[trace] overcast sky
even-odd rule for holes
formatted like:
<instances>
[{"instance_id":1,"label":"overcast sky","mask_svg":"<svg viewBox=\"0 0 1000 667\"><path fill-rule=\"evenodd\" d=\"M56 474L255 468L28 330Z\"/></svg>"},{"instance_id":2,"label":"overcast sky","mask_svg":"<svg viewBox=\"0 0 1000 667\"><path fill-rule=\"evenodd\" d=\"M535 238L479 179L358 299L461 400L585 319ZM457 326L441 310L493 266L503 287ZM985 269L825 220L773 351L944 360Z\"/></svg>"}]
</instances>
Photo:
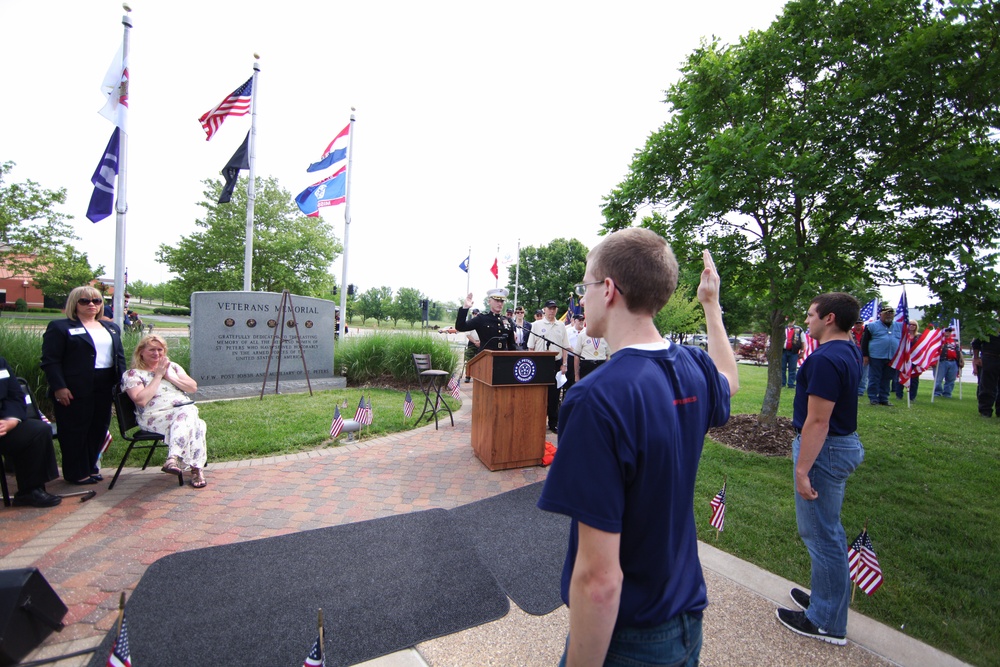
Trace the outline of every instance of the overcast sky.
<instances>
[{"instance_id":1,"label":"overcast sky","mask_svg":"<svg viewBox=\"0 0 1000 667\"><path fill-rule=\"evenodd\" d=\"M203 178L216 177L249 130L251 117L229 118L209 142L197 119L252 75L253 53L261 54L258 96L256 174L275 177L292 195L319 179L305 171L356 110L348 282L361 286L415 287L436 300L458 300L466 294L466 275L457 267L471 250L471 288L478 300L495 283L489 269L498 253L514 255L516 246L543 245L556 238L576 238L590 248L599 241L601 199L624 177L632 155L667 118L663 91L679 78L679 65L704 38L733 43L749 30L766 28L781 10L782 0L621 1L617 2L377 2L311 1L212 3L189 0L132 0L127 238L126 261L130 279L158 283L172 277L153 257L160 243L172 244L197 230ZM5 57L5 103L0 106L0 160L18 163L9 181L33 180L48 188L65 187L79 248L113 275L115 236L114 216L94 225L84 216L93 189L89 181L114 127L97 113L104 103L99 86L122 37L120 2L0 0L0 39ZM343 241L344 206L322 208L324 218ZM886 291L886 299L898 300L899 289ZM340 283L340 259L331 269Z\"/></svg>"}]
</instances>

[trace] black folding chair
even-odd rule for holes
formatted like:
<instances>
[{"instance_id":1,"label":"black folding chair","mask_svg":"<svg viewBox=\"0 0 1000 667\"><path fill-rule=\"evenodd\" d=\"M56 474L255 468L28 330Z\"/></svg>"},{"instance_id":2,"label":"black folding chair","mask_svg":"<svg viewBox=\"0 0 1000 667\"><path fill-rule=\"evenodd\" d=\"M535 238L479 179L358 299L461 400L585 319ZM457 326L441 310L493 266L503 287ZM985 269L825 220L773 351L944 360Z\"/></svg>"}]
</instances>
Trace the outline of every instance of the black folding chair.
<instances>
[{"instance_id":1,"label":"black folding chair","mask_svg":"<svg viewBox=\"0 0 1000 667\"><path fill-rule=\"evenodd\" d=\"M127 393L121 391L116 385L113 390L113 401L120 434L129 443L116 472L108 487L109 491L113 488L133 448L150 450L141 468L145 471L157 446L166 446L164 435L139 428L135 415L136 406ZM178 481L180 486L184 486L183 474L178 474ZM137 428L131 435L128 433Z\"/></svg>"},{"instance_id":2,"label":"black folding chair","mask_svg":"<svg viewBox=\"0 0 1000 667\"><path fill-rule=\"evenodd\" d=\"M438 413L442 406L448 411L451 421L451 425L454 426L453 414L450 407L441 395L441 390L444 378L449 377L449 373L442 370L431 369L431 354L412 354L412 355L421 389L425 396L424 410L415 422L419 423L429 409L432 415L428 417L428 424L433 417L435 424L435 428L438 429ZM436 398L431 402L430 394L433 390Z\"/></svg>"}]
</instances>

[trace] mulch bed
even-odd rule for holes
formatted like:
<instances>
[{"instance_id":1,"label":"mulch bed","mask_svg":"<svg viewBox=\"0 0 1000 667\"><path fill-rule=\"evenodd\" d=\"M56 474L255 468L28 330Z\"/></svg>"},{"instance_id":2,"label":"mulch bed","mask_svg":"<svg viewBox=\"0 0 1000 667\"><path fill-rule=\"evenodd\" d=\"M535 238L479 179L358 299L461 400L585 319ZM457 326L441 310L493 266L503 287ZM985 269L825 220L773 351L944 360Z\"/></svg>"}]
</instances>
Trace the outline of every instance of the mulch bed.
<instances>
[{"instance_id":1,"label":"mulch bed","mask_svg":"<svg viewBox=\"0 0 1000 667\"><path fill-rule=\"evenodd\" d=\"M761 420L759 414L732 414L726 425L708 430L708 435L714 440L731 448L771 456L790 456L792 441L795 435L792 420L786 417L777 417L774 423L766 423Z\"/></svg>"}]
</instances>

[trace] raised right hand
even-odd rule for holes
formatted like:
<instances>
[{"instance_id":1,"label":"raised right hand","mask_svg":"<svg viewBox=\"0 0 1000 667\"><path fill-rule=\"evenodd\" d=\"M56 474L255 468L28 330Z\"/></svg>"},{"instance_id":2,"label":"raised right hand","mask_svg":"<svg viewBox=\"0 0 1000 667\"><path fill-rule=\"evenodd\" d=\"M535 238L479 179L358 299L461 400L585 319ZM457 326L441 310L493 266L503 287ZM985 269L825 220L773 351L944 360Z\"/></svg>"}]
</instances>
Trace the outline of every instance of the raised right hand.
<instances>
[{"instance_id":1,"label":"raised right hand","mask_svg":"<svg viewBox=\"0 0 1000 667\"><path fill-rule=\"evenodd\" d=\"M473 293L469 293L466 298L464 302L464 308L468 309L472 307L473 303Z\"/></svg>"}]
</instances>

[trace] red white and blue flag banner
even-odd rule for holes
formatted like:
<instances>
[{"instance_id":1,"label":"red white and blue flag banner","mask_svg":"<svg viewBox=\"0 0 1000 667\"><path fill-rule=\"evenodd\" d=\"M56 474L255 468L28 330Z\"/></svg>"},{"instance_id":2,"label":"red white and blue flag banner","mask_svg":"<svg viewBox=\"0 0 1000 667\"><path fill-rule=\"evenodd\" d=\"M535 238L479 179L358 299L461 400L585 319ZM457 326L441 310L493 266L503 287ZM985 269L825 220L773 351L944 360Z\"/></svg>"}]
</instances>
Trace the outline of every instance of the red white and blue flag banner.
<instances>
[{"instance_id":1,"label":"red white and blue flag banner","mask_svg":"<svg viewBox=\"0 0 1000 667\"><path fill-rule=\"evenodd\" d=\"M371 425L373 421L373 409L370 397L370 395L363 416L363 425Z\"/></svg>"},{"instance_id":2,"label":"red white and blue flag banner","mask_svg":"<svg viewBox=\"0 0 1000 667\"><path fill-rule=\"evenodd\" d=\"M882 572L873 545L865 528L849 547L848 552L850 575L850 579L856 583L866 594L871 595L883 583Z\"/></svg>"},{"instance_id":3,"label":"red white and blue flag banner","mask_svg":"<svg viewBox=\"0 0 1000 667\"><path fill-rule=\"evenodd\" d=\"M412 416L414 405L411 394L409 390L407 390L404 401L403 412L404 412L404 416L408 418Z\"/></svg>"},{"instance_id":4,"label":"red white and blue flag banner","mask_svg":"<svg viewBox=\"0 0 1000 667\"><path fill-rule=\"evenodd\" d=\"M107 660L106 667L131 667L129 642L126 618L123 612L120 630L112 651Z\"/></svg>"},{"instance_id":5,"label":"red white and blue flag banner","mask_svg":"<svg viewBox=\"0 0 1000 667\"><path fill-rule=\"evenodd\" d=\"M354 420L360 424L366 423L364 420L367 409L365 402L364 396L362 395L357 409L354 418Z\"/></svg>"},{"instance_id":6,"label":"red white and blue flag banner","mask_svg":"<svg viewBox=\"0 0 1000 667\"><path fill-rule=\"evenodd\" d=\"M207 135L206 141L210 140L214 134L228 116L242 116L247 114L251 111L253 77L252 77L231 93L220 103L201 116L199 120Z\"/></svg>"},{"instance_id":7,"label":"red white and blue flag banner","mask_svg":"<svg viewBox=\"0 0 1000 667\"><path fill-rule=\"evenodd\" d=\"M307 168L307 172L316 172L330 167L342 160L346 159L348 150L347 142L350 130L350 124L348 124L328 145L324 151L320 160L312 164Z\"/></svg>"},{"instance_id":8,"label":"red white and blue flag banner","mask_svg":"<svg viewBox=\"0 0 1000 667\"><path fill-rule=\"evenodd\" d=\"M712 512L710 520L710 525L721 532L724 527L725 509L726 483L710 502Z\"/></svg>"},{"instance_id":9,"label":"red white and blue flag banner","mask_svg":"<svg viewBox=\"0 0 1000 667\"><path fill-rule=\"evenodd\" d=\"M342 432L344 425L344 421L339 409L339 407L335 407L335 413L330 430L330 438L336 438Z\"/></svg>"},{"instance_id":10,"label":"red white and blue flag banner","mask_svg":"<svg viewBox=\"0 0 1000 667\"><path fill-rule=\"evenodd\" d=\"M460 385L453 375L449 380L447 387L451 394L456 400L460 400L461 395L460 392Z\"/></svg>"},{"instance_id":11,"label":"red white and blue flag banner","mask_svg":"<svg viewBox=\"0 0 1000 667\"><path fill-rule=\"evenodd\" d=\"M304 662L302 667L325 667L325 658L320 637L317 636L316 640Z\"/></svg>"}]
</instances>

